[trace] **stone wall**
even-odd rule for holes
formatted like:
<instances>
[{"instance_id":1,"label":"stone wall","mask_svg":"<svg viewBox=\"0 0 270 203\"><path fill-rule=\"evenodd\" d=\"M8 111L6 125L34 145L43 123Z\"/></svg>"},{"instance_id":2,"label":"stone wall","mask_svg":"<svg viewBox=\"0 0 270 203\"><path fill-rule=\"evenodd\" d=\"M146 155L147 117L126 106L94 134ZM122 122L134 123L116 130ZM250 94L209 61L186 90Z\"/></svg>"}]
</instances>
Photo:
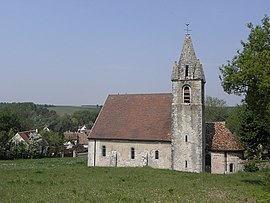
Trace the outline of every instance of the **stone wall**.
<instances>
[{"instance_id":1,"label":"stone wall","mask_svg":"<svg viewBox=\"0 0 270 203\"><path fill-rule=\"evenodd\" d=\"M88 166L100 166L123 167L138 167L149 166L154 168L158 168L167 169L171 168L171 144L167 142L157 142L137 141L133 141L115 140L117 141L109 140L89 140L88 159ZM133 160L131 157L131 148L134 148L135 152L135 156ZM102 151L102 146L106 146L106 156L103 156ZM158 159L156 159L155 154L157 150L159 155Z\"/></svg>"},{"instance_id":2,"label":"stone wall","mask_svg":"<svg viewBox=\"0 0 270 203\"><path fill-rule=\"evenodd\" d=\"M243 169L243 163L242 165L243 153L241 152L211 152L211 173L223 174L226 173L233 173L244 170Z\"/></svg>"}]
</instances>

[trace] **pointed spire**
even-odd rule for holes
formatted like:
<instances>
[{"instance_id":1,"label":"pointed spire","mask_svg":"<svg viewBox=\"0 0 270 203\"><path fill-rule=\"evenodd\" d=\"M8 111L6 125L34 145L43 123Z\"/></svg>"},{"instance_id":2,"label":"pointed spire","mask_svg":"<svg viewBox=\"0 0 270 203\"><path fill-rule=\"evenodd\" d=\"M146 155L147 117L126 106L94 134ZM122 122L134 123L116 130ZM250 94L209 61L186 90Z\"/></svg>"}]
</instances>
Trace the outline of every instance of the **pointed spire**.
<instances>
[{"instance_id":1,"label":"pointed spire","mask_svg":"<svg viewBox=\"0 0 270 203\"><path fill-rule=\"evenodd\" d=\"M205 83L205 79L202 65L199 60L196 56L190 34L186 32L185 38L180 57L178 62L177 67L174 64L172 75L172 81L179 80L199 79L202 79Z\"/></svg>"},{"instance_id":2,"label":"pointed spire","mask_svg":"<svg viewBox=\"0 0 270 203\"><path fill-rule=\"evenodd\" d=\"M184 63L188 65L188 64L193 62L196 61L197 58L194 50L192 41L189 33L186 33L184 42L181 53L179 61L179 64Z\"/></svg>"}]
</instances>

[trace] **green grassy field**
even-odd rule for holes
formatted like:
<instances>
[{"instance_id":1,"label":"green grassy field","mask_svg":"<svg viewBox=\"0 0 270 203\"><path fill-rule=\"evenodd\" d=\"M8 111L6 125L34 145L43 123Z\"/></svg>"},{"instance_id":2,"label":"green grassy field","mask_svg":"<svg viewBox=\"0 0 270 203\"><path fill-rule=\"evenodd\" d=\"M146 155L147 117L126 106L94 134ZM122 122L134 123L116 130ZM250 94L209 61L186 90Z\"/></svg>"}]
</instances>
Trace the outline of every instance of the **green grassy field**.
<instances>
[{"instance_id":1,"label":"green grassy field","mask_svg":"<svg viewBox=\"0 0 270 203\"><path fill-rule=\"evenodd\" d=\"M99 110L96 106L92 105L88 105L90 106L62 106L46 107L50 110L52 110L56 111L57 114L61 116L65 114L72 115L74 112L79 111L86 110L91 111L95 111Z\"/></svg>"},{"instance_id":2,"label":"green grassy field","mask_svg":"<svg viewBox=\"0 0 270 203\"><path fill-rule=\"evenodd\" d=\"M270 194L263 182L263 173L241 173L230 175L216 175L203 173L197 174L177 172L169 170L162 170L147 168L107 168L99 167L91 168L87 167L85 158L60 158L50 159L45 159L4 161L0 161L0 202L87 202L270 202Z\"/></svg>"}]
</instances>

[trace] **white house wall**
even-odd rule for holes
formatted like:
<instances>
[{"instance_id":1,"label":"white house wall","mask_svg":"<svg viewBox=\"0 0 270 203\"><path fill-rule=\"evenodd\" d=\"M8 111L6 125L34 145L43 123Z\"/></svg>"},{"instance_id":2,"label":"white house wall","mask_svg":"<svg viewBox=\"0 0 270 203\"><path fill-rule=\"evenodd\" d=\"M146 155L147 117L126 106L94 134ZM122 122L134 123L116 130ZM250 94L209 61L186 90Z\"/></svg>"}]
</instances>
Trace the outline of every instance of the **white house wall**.
<instances>
[{"instance_id":1,"label":"white house wall","mask_svg":"<svg viewBox=\"0 0 270 203\"><path fill-rule=\"evenodd\" d=\"M14 137L11 139L13 143L14 141L16 144L21 142L25 142L23 143L27 144L24 140L19 134L20 133L16 133Z\"/></svg>"}]
</instances>

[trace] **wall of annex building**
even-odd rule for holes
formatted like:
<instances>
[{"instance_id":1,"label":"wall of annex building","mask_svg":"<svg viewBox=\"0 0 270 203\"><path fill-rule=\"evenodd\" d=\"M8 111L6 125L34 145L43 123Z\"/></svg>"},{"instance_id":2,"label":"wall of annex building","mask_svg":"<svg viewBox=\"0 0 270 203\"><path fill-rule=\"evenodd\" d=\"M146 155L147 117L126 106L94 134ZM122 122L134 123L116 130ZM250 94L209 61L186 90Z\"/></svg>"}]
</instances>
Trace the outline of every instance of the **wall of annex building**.
<instances>
[{"instance_id":1,"label":"wall of annex building","mask_svg":"<svg viewBox=\"0 0 270 203\"><path fill-rule=\"evenodd\" d=\"M89 140L88 151L88 166L100 166L123 167L138 167L149 166L154 168L158 168L167 169L171 168L171 142L140 141L129 141L119 140L115 141L111 140ZM104 157L104 146L106 149L106 154ZM132 153L134 153L134 158L132 158ZM157 156L157 151L158 153L158 159Z\"/></svg>"},{"instance_id":2,"label":"wall of annex building","mask_svg":"<svg viewBox=\"0 0 270 203\"><path fill-rule=\"evenodd\" d=\"M243 169L243 165L242 163L243 157L243 153L241 152L211 152L211 173L223 174L226 173L233 173L244 170Z\"/></svg>"}]
</instances>

